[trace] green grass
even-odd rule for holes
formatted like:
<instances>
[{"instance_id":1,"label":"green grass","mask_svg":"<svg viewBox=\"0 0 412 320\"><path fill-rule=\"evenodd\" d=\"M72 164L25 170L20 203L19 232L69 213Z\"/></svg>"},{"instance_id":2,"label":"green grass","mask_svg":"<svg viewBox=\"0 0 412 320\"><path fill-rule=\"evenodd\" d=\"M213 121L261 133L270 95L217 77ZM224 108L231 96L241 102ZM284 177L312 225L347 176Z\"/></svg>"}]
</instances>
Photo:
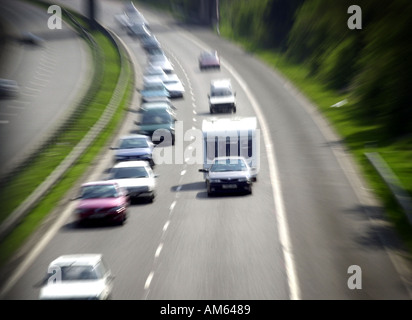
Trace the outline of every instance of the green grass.
<instances>
[{"instance_id":1,"label":"green grass","mask_svg":"<svg viewBox=\"0 0 412 320\"><path fill-rule=\"evenodd\" d=\"M96 93L88 103L84 105L81 109L66 127L42 153L38 154L36 158L8 183L7 189L3 188L0 192L0 199L4 205L1 214L2 221L38 186L71 151L76 144L80 141L101 116L110 100L120 73L120 58L117 51L111 41L101 33L96 31L92 35L103 53L103 61L98 61L98 66L103 69L101 83ZM24 219L11 234L4 239L0 245L0 264L4 264L10 257L27 239L61 200L67 192L89 168L91 163L114 133L123 118L132 94L133 79L130 65L127 65L128 81L127 86L124 90L122 100L112 119L99 136L75 164Z\"/></svg>"},{"instance_id":2,"label":"green grass","mask_svg":"<svg viewBox=\"0 0 412 320\"><path fill-rule=\"evenodd\" d=\"M309 76L309 70L303 65L291 63L283 56L272 51L254 50L256 55L272 67L278 70L312 101L333 126L341 137L359 165L370 186L381 201L389 219L394 225L412 253L412 227L409 223L405 214L400 207L389 189L365 157L364 152L379 152L400 180L403 187L412 195L412 138L408 137L395 143L383 134L378 125L364 123L358 120L357 104L344 94L339 93L329 89L317 79ZM338 108L331 108L331 105L348 98L348 104Z\"/></svg>"},{"instance_id":3,"label":"green grass","mask_svg":"<svg viewBox=\"0 0 412 320\"><path fill-rule=\"evenodd\" d=\"M119 63L119 59L117 53L108 39L100 34L95 34L94 36L99 45L105 53L104 61L101 62L104 67L104 76L99 90L90 104L83 108L70 123L66 124L66 128L60 135L56 137L54 142L46 148L27 166L21 169L19 173L7 184L7 188L3 188L0 192L0 202L4 204L0 215L0 223L29 196L33 190L43 182L48 176L72 150L75 145L83 138L88 131L96 122L104 111L110 99L117 82L112 79L117 79L120 72Z\"/></svg>"}]
</instances>

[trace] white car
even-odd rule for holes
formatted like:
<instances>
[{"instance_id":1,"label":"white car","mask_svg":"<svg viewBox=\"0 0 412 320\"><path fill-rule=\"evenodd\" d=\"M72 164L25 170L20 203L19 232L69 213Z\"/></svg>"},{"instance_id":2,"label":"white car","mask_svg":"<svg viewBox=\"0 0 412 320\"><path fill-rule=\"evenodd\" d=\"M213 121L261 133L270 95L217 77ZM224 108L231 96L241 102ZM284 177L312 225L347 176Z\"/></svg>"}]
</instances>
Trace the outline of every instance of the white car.
<instances>
[{"instance_id":1,"label":"white car","mask_svg":"<svg viewBox=\"0 0 412 320\"><path fill-rule=\"evenodd\" d=\"M74 254L60 256L49 264L47 277L44 279L45 283L40 292L39 297L40 300L105 300L110 299L113 286L113 276L110 270L105 263L102 254Z\"/></svg>"},{"instance_id":2,"label":"white car","mask_svg":"<svg viewBox=\"0 0 412 320\"><path fill-rule=\"evenodd\" d=\"M158 54L156 55L150 55L149 58L149 63L156 66L160 66L166 74L170 74L174 73L174 69L173 65L167 57L163 54Z\"/></svg>"},{"instance_id":3,"label":"white car","mask_svg":"<svg viewBox=\"0 0 412 320\"><path fill-rule=\"evenodd\" d=\"M110 169L108 180L116 181L118 185L126 189L130 199L141 197L148 199L151 203L153 201L156 195L156 181L157 175L155 175L150 165L145 161L125 161L117 163L114 167Z\"/></svg>"},{"instance_id":4,"label":"white car","mask_svg":"<svg viewBox=\"0 0 412 320\"><path fill-rule=\"evenodd\" d=\"M210 93L208 94L210 113L221 112L231 112L236 113L236 94L232 88L231 81L228 79L222 79L218 80L211 81L210 89Z\"/></svg>"},{"instance_id":5,"label":"white car","mask_svg":"<svg viewBox=\"0 0 412 320\"><path fill-rule=\"evenodd\" d=\"M180 80L176 74L172 74L167 77L163 79L162 80L166 88L169 92L171 98L182 97L183 97L185 91L183 83Z\"/></svg>"}]
</instances>

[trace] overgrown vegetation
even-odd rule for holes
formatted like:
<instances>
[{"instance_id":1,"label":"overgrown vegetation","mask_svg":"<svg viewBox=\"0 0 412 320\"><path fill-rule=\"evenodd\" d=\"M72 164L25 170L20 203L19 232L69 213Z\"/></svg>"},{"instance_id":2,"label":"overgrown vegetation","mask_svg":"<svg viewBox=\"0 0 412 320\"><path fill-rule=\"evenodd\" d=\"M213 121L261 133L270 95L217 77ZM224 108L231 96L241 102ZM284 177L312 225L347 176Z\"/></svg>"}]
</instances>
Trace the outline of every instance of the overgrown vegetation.
<instances>
[{"instance_id":1,"label":"overgrown vegetation","mask_svg":"<svg viewBox=\"0 0 412 320\"><path fill-rule=\"evenodd\" d=\"M395 0L378 3L372 0L349 1L309 0L219 0L220 8L219 30L221 35L237 42L263 59L270 65L284 73L294 83L312 100L334 125L361 166L372 187L385 205L389 216L412 248L412 229L409 225L404 214L387 188L365 158L364 151L376 151L380 153L396 174L407 191L412 195L412 93L410 89L412 82L412 43L409 36L412 25L412 2L408 0ZM350 16L347 9L352 5L358 5L362 11L362 29L350 30L347 23ZM330 108L331 105L346 98L349 103L340 108ZM168 2L185 6L187 1L181 0L155 0L159 2ZM217 0L209 0L209 5L214 6Z\"/></svg>"}]
</instances>

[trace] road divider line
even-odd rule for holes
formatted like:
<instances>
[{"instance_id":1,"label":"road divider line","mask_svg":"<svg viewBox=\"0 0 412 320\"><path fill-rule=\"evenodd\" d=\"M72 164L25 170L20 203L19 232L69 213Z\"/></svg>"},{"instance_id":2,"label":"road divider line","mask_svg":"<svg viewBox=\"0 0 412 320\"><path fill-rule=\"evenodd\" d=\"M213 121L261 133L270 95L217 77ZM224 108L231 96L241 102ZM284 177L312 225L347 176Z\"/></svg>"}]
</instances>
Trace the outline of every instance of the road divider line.
<instances>
[{"instance_id":1,"label":"road divider line","mask_svg":"<svg viewBox=\"0 0 412 320\"><path fill-rule=\"evenodd\" d=\"M174 211L173 210L176 204L176 200L175 202L174 200L170 207L170 209L169 207L170 211Z\"/></svg>"},{"instance_id":2,"label":"road divider line","mask_svg":"<svg viewBox=\"0 0 412 320\"><path fill-rule=\"evenodd\" d=\"M155 253L155 258L158 258L163 247L163 243L160 243Z\"/></svg>"},{"instance_id":3,"label":"road divider line","mask_svg":"<svg viewBox=\"0 0 412 320\"><path fill-rule=\"evenodd\" d=\"M150 285L154 275L154 271L151 271L147 278L146 282L145 283L144 289L147 290L149 289Z\"/></svg>"}]
</instances>

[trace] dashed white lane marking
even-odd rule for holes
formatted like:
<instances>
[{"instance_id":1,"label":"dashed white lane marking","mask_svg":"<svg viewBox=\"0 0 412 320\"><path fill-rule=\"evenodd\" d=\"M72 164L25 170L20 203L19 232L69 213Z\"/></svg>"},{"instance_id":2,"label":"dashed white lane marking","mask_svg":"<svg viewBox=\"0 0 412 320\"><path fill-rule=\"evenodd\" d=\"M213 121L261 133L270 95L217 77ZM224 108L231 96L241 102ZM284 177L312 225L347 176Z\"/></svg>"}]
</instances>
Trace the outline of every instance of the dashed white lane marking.
<instances>
[{"instance_id":1,"label":"dashed white lane marking","mask_svg":"<svg viewBox=\"0 0 412 320\"><path fill-rule=\"evenodd\" d=\"M194 110L193 109L193 114L197 115L196 114L198 113Z\"/></svg>"},{"instance_id":2,"label":"dashed white lane marking","mask_svg":"<svg viewBox=\"0 0 412 320\"><path fill-rule=\"evenodd\" d=\"M182 176L186 174L187 171L186 170L182 170L181 173Z\"/></svg>"},{"instance_id":3,"label":"dashed white lane marking","mask_svg":"<svg viewBox=\"0 0 412 320\"><path fill-rule=\"evenodd\" d=\"M155 253L155 258L158 258L163 247L163 243L160 243Z\"/></svg>"},{"instance_id":4,"label":"dashed white lane marking","mask_svg":"<svg viewBox=\"0 0 412 320\"><path fill-rule=\"evenodd\" d=\"M169 219L168 222L167 220L164 226L163 225L163 230L161 231L165 232L168 228L170 223Z\"/></svg>"},{"instance_id":5,"label":"dashed white lane marking","mask_svg":"<svg viewBox=\"0 0 412 320\"><path fill-rule=\"evenodd\" d=\"M179 185L176 189L176 190L178 193L181 189L181 185Z\"/></svg>"},{"instance_id":6,"label":"dashed white lane marking","mask_svg":"<svg viewBox=\"0 0 412 320\"><path fill-rule=\"evenodd\" d=\"M196 104L194 103L192 103L192 107L195 108L196 108Z\"/></svg>"},{"instance_id":7,"label":"dashed white lane marking","mask_svg":"<svg viewBox=\"0 0 412 320\"><path fill-rule=\"evenodd\" d=\"M154 273L155 272L151 271L145 283L144 289L147 290L150 286L150 284L153 278L154 274Z\"/></svg>"},{"instance_id":8,"label":"dashed white lane marking","mask_svg":"<svg viewBox=\"0 0 412 320\"><path fill-rule=\"evenodd\" d=\"M197 122L197 119L195 118L192 119L194 120L192 121Z\"/></svg>"},{"instance_id":9,"label":"dashed white lane marking","mask_svg":"<svg viewBox=\"0 0 412 320\"><path fill-rule=\"evenodd\" d=\"M174 200L169 209L171 211L173 211L174 208L176 204L176 200L175 202Z\"/></svg>"}]
</instances>

